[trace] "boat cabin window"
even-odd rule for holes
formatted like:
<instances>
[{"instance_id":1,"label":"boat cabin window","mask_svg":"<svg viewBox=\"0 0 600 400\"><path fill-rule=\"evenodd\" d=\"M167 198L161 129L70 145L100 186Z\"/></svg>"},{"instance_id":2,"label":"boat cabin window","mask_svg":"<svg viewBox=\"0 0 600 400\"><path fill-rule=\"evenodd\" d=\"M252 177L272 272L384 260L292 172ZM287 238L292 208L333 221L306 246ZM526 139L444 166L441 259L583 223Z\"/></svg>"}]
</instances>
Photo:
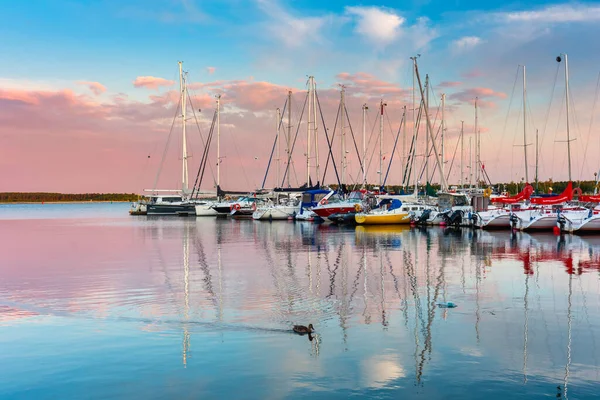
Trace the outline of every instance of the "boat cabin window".
<instances>
[{"instance_id":1,"label":"boat cabin window","mask_svg":"<svg viewBox=\"0 0 600 400\"><path fill-rule=\"evenodd\" d=\"M438 195L438 204L441 209L448 209L454 206L468 206L469 204L466 195L454 195L446 193L443 193Z\"/></svg>"}]
</instances>

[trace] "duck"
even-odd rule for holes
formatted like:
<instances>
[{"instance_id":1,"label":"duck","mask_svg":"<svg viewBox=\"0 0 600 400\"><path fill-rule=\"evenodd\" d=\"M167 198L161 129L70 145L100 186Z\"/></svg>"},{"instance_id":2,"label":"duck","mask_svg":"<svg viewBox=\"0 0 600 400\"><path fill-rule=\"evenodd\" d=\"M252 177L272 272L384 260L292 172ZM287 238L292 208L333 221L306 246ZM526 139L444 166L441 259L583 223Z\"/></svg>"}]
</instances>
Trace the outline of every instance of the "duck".
<instances>
[{"instance_id":1,"label":"duck","mask_svg":"<svg viewBox=\"0 0 600 400\"><path fill-rule=\"evenodd\" d=\"M302 335L307 334L311 335L310 334L314 331L313 325L309 323L308 327L301 325L295 325L293 326L293 330L294 332Z\"/></svg>"}]
</instances>

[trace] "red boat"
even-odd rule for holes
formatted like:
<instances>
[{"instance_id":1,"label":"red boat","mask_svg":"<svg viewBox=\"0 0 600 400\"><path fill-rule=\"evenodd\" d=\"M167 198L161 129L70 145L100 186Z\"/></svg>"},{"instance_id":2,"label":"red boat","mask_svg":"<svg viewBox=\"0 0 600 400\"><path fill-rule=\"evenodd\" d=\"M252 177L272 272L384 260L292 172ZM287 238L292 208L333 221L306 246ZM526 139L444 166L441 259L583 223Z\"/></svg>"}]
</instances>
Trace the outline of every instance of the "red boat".
<instances>
[{"instance_id":1,"label":"red boat","mask_svg":"<svg viewBox=\"0 0 600 400\"><path fill-rule=\"evenodd\" d=\"M341 199L338 195L334 195L327 199L320 200L318 207L313 207L312 211L321 218L326 219L330 216L336 214L342 214L353 213L361 210L364 208L363 201L365 199L367 191L365 190L358 190L350 193L349 199L345 200Z\"/></svg>"}]
</instances>

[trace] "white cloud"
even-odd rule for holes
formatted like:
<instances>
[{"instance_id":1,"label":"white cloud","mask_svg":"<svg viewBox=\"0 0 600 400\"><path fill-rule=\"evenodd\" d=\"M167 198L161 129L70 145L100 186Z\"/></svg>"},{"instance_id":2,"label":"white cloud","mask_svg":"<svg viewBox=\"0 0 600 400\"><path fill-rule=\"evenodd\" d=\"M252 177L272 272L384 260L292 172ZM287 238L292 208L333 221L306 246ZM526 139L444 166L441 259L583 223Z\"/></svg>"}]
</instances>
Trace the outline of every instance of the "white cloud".
<instances>
[{"instance_id":1,"label":"white cloud","mask_svg":"<svg viewBox=\"0 0 600 400\"><path fill-rule=\"evenodd\" d=\"M288 47L299 47L309 42L322 42L321 31L328 17L298 17L294 16L283 8L273 0L257 0L257 4L262 11L270 17L268 25L268 29L274 37L280 40Z\"/></svg>"},{"instance_id":2,"label":"white cloud","mask_svg":"<svg viewBox=\"0 0 600 400\"><path fill-rule=\"evenodd\" d=\"M401 33L401 28L405 21L405 19L392 11L376 7L357 7L346 7L346 13L357 18L355 30L358 33L373 41L382 45L388 44L398 37Z\"/></svg>"},{"instance_id":3,"label":"white cloud","mask_svg":"<svg viewBox=\"0 0 600 400\"><path fill-rule=\"evenodd\" d=\"M578 5L564 4L551 6L537 10L509 12L496 14L497 17L507 22L530 22L553 23L576 22L585 22L600 21L600 6L596 5Z\"/></svg>"},{"instance_id":4,"label":"white cloud","mask_svg":"<svg viewBox=\"0 0 600 400\"><path fill-rule=\"evenodd\" d=\"M465 36L461 38L451 42L451 47L454 51L458 52L462 52L467 51L483 43L483 41L480 37L474 36Z\"/></svg>"}]
</instances>

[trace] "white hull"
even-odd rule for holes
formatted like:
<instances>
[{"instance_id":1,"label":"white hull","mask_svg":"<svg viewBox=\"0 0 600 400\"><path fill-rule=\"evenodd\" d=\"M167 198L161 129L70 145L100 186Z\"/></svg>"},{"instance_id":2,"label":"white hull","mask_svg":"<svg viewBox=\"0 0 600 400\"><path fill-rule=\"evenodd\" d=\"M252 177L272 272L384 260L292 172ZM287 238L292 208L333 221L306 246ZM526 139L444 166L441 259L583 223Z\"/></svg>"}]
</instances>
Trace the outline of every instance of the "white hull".
<instances>
[{"instance_id":1,"label":"white hull","mask_svg":"<svg viewBox=\"0 0 600 400\"><path fill-rule=\"evenodd\" d=\"M513 213L518 217L516 227L521 230L552 230L556 227L559 227L558 220L559 214L555 212L548 212L548 210L540 209L536 209ZM584 209L580 209L576 210L567 210L560 213L567 221L582 220L588 215L588 211Z\"/></svg>"},{"instance_id":2,"label":"white hull","mask_svg":"<svg viewBox=\"0 0 600 400\"><path fill-rule=\"evenodd\" d=\"M591 216L582 216L580 218L565 216L565 222L562 228L564 232L565 231L573 233L574 232L600 232L600 214L594 214Z\"/></svg>"},{"instance_id":3,"label":"white hull","mask_svg":"<svg viewBox=\"0 0 600 400\"><path fill-rule=\"evenodd\" d=\"M195 206L196 214L196 216L200 217L201 216L216 216L218 213L212 208L214 204L212 203L208 203L204 204L199 204Z\"/></svg>"},{"instance_id":4,"label":"white hull","mask_svg":"<svg viewBox=\"0 0 600 400\"><path fill-rule=\"evenodd\" d=\"M546 214L544 215L538 216L529 221L525 221L521 220L518 226L519 230L553 230L557 225L557 214Z\"/></svg>"},{"instance_id":5,"label":"white hull","mask_svg":"<svg viewBox=\"0 0 600 400\"><path fill-rule=\"evenodd\" d=\"M290 206L271 206L273 207L261 208L257 209L252 215L253 219L258 220L284 220L293 219L294 215L298 211L298 207Z\"/></svg>"},{"instance_id":6,"label":"white hull","mask_svg":"<svg viewBox=\"0 0 600 400\"><path fill-rule=\"evenodd\" d=\"M301 213L296 215L295 218L296 220L301 221L314 221L314 218L318 216L313 212L309 210L305 210Z\"/></svg>"},{"instance_id":7,"label":"white hull","mask_svg":"<svg viewBox=\"0 0 600 400\"><path fill-rule=\"evenodd\" d=\"M585 220L576 230L576 231L587 232L600 232L600 215L594 215L594 216L590 218Z\"/></svg>"},{"instance_id":8,"label":"white hull","mask_svg":"<svg viewBox=\"0 0 600 400\"><path fill-rule=\"evenodd\" d=\"M483 229L500 229L504 228L508 229L511 227L510 220L510 213L503 211L490 211L486 212L481 212L477 214L478 218L476 224L477 227Z\"/></svg>"}]
</instances>

